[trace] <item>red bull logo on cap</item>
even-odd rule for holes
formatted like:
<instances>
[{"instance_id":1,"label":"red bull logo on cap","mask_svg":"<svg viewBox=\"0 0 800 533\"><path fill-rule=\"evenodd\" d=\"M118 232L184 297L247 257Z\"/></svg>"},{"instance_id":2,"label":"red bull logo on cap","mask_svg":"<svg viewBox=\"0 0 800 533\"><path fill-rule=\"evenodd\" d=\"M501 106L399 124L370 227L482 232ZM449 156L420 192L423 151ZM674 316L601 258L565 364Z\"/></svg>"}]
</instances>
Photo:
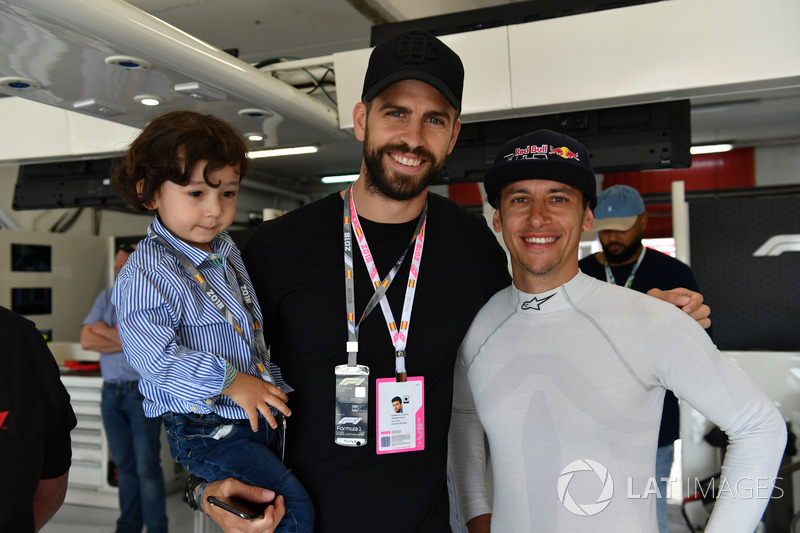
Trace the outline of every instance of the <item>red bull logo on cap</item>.
<instances>
[{"instance_id":1,"label":"red bull logo on cap","mask_svg":"<svg viewBox=\"0 0 800 533\"><path fill-rule=\"evenodd\" d=\"M551 147L549 154L554 154L566 159L574 159L579 161L579 157L577 153L573 152L568 148L564 146L560 147Z\"/></svg>"},{"instance_id":2,"label":"red bull logo on cap","mask_svg":"<svg viewBox=\"0 0 800 533\"><path fill-rule=\"evenodd\" d=\"M543 153L545 154L548 153L548 145L545 144L540 146L533 145L529 145L523 148L515 148L514 156L522 156L530 154Z\"/></svg>"},{"instance_id":3,"label":"red bull logo on cap","mask_svg":"<svg viewBox=\"0 0 800 533\"><path fill-rule=\"evenodd\" d=\"M546 144L540 145L529 145L522 147L515 148L513 152L503 157L508 161L534 159L547 159L549 155L556 155L565 159L572 159L580 161L578 153L572 151L566 146L557 147Z\"/></svg>"}]
</instances>

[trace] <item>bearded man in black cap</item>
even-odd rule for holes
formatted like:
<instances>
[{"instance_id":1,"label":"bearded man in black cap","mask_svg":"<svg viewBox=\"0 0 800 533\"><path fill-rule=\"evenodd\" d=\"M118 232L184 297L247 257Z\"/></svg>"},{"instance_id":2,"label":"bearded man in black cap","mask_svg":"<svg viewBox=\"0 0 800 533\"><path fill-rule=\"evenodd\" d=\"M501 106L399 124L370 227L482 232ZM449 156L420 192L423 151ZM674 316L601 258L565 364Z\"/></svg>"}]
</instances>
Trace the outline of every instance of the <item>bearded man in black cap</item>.
<instances>
[{"instance_id":1,"label":"bearded man in black cap","mask_svg":"<svg viewBox=\"0 0 800 533\"><path fill-rule=\"evenodd\" d=\"M293 412L287 427L286 462L307 490L315 506L317 532L360 531L435 533L450 531L446 449L452 397L452 375L457 349L475 313L490 296L510 282L506 257L484 220L427 189L439 176L458 135L464 72L459 56L428 32L410 31L382 43L373 51L365 78L362 99L353 109L355 136L365 144L360 176L351 188L295 210L262 225L244 249L243 256L263 310L265 335L272 359L297 386L289 401ZM391 397L410 395L406 409L415 414L413 423L392 428L390 413L384 417L380 406L391 406ZM403 494L405 512L400 512L390 494ZM376 293L376 281L386 296L369 302Z\"/></svg>"},{"instance_id":2,"label":"bearded man in black cap","mask_svg":"<svg viewBox=\"0 0 800 533\"><path fill-rule=\"evenodd\" d=\"M485 176L486 195L494 208L493 229L501 233L512 258L513 284L495 295L478 313L460 349L454 398L450 458L464 515L473 531L515 532L590 533L609 531L657 532L655 462L663 397L668 388L729 434L729 445L720 480L736 491L721 492L705 531L752 533L766 507L786 443L784 419L766 395L736 366L724 359L701 328L685 313L651 297L597 280L579 271L578 250L581 233L592 229L597 200L595 178L586 148L574 139L545 129L508 141ZM494 498L490 503L484 484L484 428L492 454Z\"/></svg>"},{"instance_id":3,"label":"bearded man in black cap","mask_svg":"<svg viewBox=\"0 0 800 533\"><path fill-rule=\"evenodd\" d=\"M309 493L316 509L317 532L358 531L437 533L450 530L447 479L447 440L453 389L453 371L458 347L477 311L496 292L510 283L506 256L484 221L444 197L429 193L429 186L438 178L459 133L464 70L459 56L430 33L414 29L384 41L372 51L360 101L353 111L355 135L364 145L360 176L351 187L262 224L242 253L264 314L265 335L274 362L280 366L287 381L299 384L290 399L292 411L286 438L286 462ZM379 411L395 395L411 397L407 409L414 414L411 425L392 427L391 417ZM666 292L663 296L707 316L699 297ZM212 510L215 520L242 526L240 519ZM389 494L403 494L406 511L400 513ZM219 483L208 486L205 495L219 492Z\"/></svg>"}]
</instances>

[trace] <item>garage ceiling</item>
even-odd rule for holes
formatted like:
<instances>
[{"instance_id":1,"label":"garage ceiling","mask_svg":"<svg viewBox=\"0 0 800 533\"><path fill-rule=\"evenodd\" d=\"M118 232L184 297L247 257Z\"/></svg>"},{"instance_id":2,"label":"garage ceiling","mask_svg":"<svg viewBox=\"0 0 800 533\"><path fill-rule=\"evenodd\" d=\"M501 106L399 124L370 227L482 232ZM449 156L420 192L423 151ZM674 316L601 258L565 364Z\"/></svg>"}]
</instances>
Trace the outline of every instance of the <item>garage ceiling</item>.
<instances>
[{"instance_id":1,"label":"garage ceiling","mask_svg":"<svg viewBox=\"0 0 800 533\"><path fill-rule=\"evenodd\" d=\"M197 39L213 46L218 62L225 62L223 50L234 52L240 60L253 65L280 58L323 58L337 52L368 48L372 23L394 22L513 3L499 0L298 0L290 2L275 0L130 0L130 4L185 33L187 39ZM692 98L692 136L694 145L734 141L738 147L800 142L800 87L782 87L733 95ZM283 124L276 126L282 141L292 144L311 141L321 147L315 156L256 160L253 176L263 183L295 190L314 190L321 175L356 172L360 163L360 146L350 134L329 126L331 122L317 103L326 103L326 96L317 89L307 108L309 115L298 118L304 126L297 135L290 127L296 117L287 117ZM76 90L73 77L85 62L86 57L77 57L75 63L53 64L54 51L64 46L63 42L48 42L51 29L62 21L35 17L36 6L53 0L13 0L0 4L0 46L4 51L0 64L0 76L16 65L25 65L29 72L39 72L48 77L54 95L60 90ZM88 12L115 7L122 3L115 0L70 0ZM74 34L77 21L66 25L56 33L102 50L106 45ZM241 95L230 94L226 105L235 106L248 91L264 92L258 84L275 80L260 80L251 87L243 87ZM127 119L130 126L144 123L154 111L142 111L139 116ZM185 72L179 72L177 80L191 81L192 76L185 74L193 68L187 60ZM119 21L129 26L136 21L131 10L131 18ZM318 123L323 126L311 128L315 133L309 136L309 124ZM208 109L206 104L198 103L198 109ZM335 99L335 91L328 95Z\"/></svg>"}]
</instances>

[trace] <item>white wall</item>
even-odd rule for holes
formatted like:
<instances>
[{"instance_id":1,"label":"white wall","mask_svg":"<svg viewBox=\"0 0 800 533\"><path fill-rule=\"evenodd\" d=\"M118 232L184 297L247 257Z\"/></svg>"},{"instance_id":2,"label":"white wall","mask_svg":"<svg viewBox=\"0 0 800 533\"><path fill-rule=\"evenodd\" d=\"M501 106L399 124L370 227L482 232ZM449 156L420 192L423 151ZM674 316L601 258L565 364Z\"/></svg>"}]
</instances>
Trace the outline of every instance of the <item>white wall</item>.
<instances>
[{"instance_id":1,"label":"white wall","mask_svg":"<svg viewBox=\"0 0 800 533\"><path fill-rule=\"evenodd\" d=\"M98 293L110 284L113 276L111 270L113 262L112 257L113 243L112 238L73 233L67 234L2 230L0 234L0 305L14 310L12 289L45 289L50 291L50 308L48 313L25 315L42 330L52 330L52 340L72 342L77 342L82 321L90 309ZM12 271L12 249L14 244L45 246L50 247L51 259L50 271Z\"/></svg>"},{"instance_id":2,"label":"white wall","mask_svg":"<svg viewBox=\"0 0 800 533\"><path fill-rule=\"evenodd\" d=\"M796 184L800 183L800 143L760 147L755 150L755 164L756 186L762 186Z\"/></svg>"}]
</instances>

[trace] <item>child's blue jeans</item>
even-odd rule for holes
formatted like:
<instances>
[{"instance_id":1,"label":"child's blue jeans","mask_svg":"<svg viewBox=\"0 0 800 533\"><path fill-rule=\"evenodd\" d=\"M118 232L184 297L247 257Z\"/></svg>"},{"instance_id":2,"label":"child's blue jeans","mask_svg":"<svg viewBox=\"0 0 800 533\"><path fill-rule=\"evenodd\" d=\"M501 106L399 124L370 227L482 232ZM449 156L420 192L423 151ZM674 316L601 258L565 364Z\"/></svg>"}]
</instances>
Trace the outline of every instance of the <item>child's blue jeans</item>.
<instances>
[{"instance_id":1,"label":"child's blue jeans","mask_svg":"<svg viewBox=\"0 0 800 533\"><path fill-rule=\"evenodd\" d=\"M211 482L231 477L237 479L246 484L269 489L284 497L286 512L276 531L283 533L309 533L313 531L314 517L313 506L306 491L290 471L273 452L272 441L279 438L279 432L269 427L264 419L259 417L259 432L253 432L247 419L241 420L226 419L215 414L198 415L186 413L164 413L163 418L173 458L184 466L192 473Z\"/></svg>"}]
</instances>

